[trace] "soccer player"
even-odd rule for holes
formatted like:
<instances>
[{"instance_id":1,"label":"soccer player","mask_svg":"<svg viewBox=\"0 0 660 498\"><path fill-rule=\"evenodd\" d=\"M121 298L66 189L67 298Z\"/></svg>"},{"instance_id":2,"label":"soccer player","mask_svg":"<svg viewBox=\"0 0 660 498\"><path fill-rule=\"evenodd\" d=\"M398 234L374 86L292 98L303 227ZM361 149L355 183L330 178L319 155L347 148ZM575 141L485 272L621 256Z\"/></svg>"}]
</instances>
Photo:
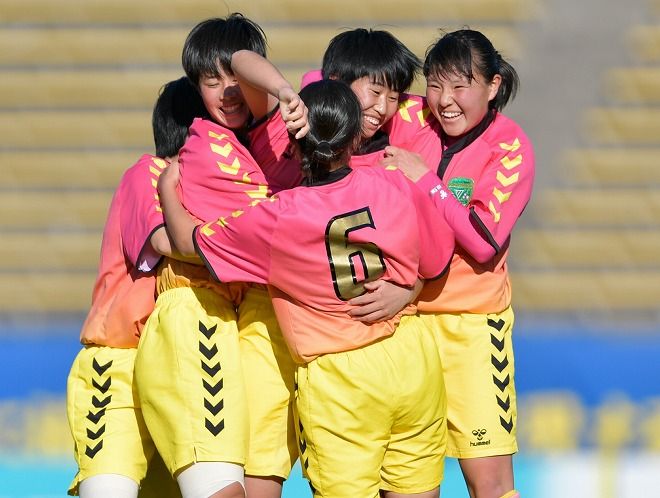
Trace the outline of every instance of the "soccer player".
<instances>
[{"instance_id":1,"label":"soccer player","mask_svg":"<svg viewBox=\"0 0 660 498\"><path fill-rule=\"evenodd\" d=\"M350 318L348 300L364 292L364 282L381 277L410 288L419 276L430 279L442 273L453 250L453 235L423 193L397 171L374 168L351 169L346 165L363 123L359 101L349 87L338 81L325 80L308 85L300 94L308 108L309 133L297 141L306 178L304 186L283 191L250 207L198 227L191 221L176 195L177 171L173 168L159 179L159 189L169 230L178 249L188 256L199 254L219 281L249 281L269 285L278 319L291 352L298 363L296 402L299 418L303 467L317 497L378 496L394 497L414 494L421 498L438 496L444 452L444 403L441 367L434 339L420 323L411 306L402 317L370 325Z\"/></svg>"},{"instance_id":2,"label":"soccer player","mask_svg":"<svg viewBox=\"0 0 660 498\"><path fill-rule=\"evenodd\" d=\"M447 390L449 439L447 455L458 458L471 498L515 498L512 456L517 450L516 435L517 417L512 340L513 315L507 261L511 232L531 196L534 173L534 155L532 145L520 126L500 112L517 91L519 81L515 69L501 57L487 37L477 31L465 29L446 34L428 50L423 70L427 80L427 98L432 115L429 126L421 129L417 137L406 145L407 150L388 146L386 164L396 164L441 206L456 234L457 246L449 272L440 280L427 283L419 299L418 307L425 323L436 330Z\"/></svg>"},{"instance_id":3,"label":"soccer player","mask_svg":"<svg viewBox=\"0 0 660 498\"><path fill-rule=\"evenodd\" d=\"M74 444L78 470L68 494L84 497L134 498L154 453L154 445L146 429L133 378L133 368L137 345L145 322L154 307L155 279L153 272L138 272L138 260L142 260L145 271L160 258L152 244L164 251L172 251L162 226L163 220L155 187L158 172L162 170L183 144L193 118L203 114L203 106L195 89L183 78L163 87L153 110L152 125L156 155L144 154L123 176L112 200L104 229L98 272L92 296L92 304L81 331L80 339L84 346L73 363L67 382L67 413ZM162 497L172 490L164 480L156 486L155 492Z\"/></svg>"},{"instance_id":4,"label":"soccer player","mask_svg":"<svg viewBox=\"0 0 660 498\"><path fill-rule=\"evenodd\" d=\"M402 145L418 132L420 126L426 125L423 98L406 93L412 84L422 63L404 44L388 31L359 28L340 33L331 40L324 54L321 72L309 72L303 79L303 85L319 77L340 80L349 85L359 99L363 114L363 124L359 144L351 158L350 167L378 166L385 156L385 148L391 144ZM356 319L369 322L390 318L411 302L421 289L421 284L412 289L403 289L382 280L366 283L369 292L350 302L356 306L350 313Z\"/></svg>"},{"instance_id":5,"label":"soccer player","mask_svg":"<svg viewBox=\"0 0 660 498\"><path fill-rule=\"evenodd\" d=\"M185 497L244 497L244 467L249 455L249 416L237 322L236 307L243 312L242 298L247 286L239 283L225 284L213 280L204 266L166 258L159 266L156 306L145 327L135 362L135 373L146 424L169 471L176 478ZM245 146L245 134L251 115L231 69L231 56L236 50L245 49L265 54L265 39L262 29L238 13L227 17L206 20L194 27L185 41L182 58L183 66L190 81L198 88L209 119L195 119L189 131L189 137L179 155L182 178L180 185L181 198L191 216L198 220L212 219L219 214L229 214L267 197L269 190L265 176ZM305 114L297 108L301 100L290 87L281 91L282 113L286 122L295 122ZM275 321L270 302L245 317L241 325L247 327L253 321ZM290 393L286 390L284 410L288 409ZM289 460L284 427L284 450ZM269 457L270 447L261 450ZM253 367L251 358L246 370ZM265 432L268 427L256 427Z\"/></svg>"}]
</instances>

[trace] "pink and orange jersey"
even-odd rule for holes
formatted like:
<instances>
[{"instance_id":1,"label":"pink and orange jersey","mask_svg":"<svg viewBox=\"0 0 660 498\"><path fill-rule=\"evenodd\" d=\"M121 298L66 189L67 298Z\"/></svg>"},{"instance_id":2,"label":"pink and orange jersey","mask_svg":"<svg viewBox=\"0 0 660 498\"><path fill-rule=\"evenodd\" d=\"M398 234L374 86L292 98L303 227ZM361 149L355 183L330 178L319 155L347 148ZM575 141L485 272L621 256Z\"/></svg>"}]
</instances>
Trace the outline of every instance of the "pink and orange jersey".
<instances>
[{"instance_id":1,"label":"pink and orange jersey","mask_svg":"<svg viewBox=\"0 0 660 498\"><path fill-rule=\"evenodd\" d=\"M211 223L196 227L195 236L196 249L219 281L251 282L269 285L274 306L285 338L296 361L307 362L322 354L355 349L392 334L400 317L370 326L350 318L348 300L364 292L362 282L382 278L404 286L412 286L417 278L437 278L447 266L454 248L453 232L425 194L410 183L399 171L380 168L362 168L355 170L346 167L332 173L327 182L311 187L300 187L282 192L266 200L255 201L253 207L236 211ZM403 314L415 313L411 305Z\"/></svg>"},{"instance_id":2,"label":"pink and orange jersey","mask_svg":"<svg viewBox=\"0 0 660 498\"><path fill-rule=\"evenodd\" d=\"M226 215L249 204L254 201L266 198L270 193L266 180L261 170L249 152L239 141L233 131L209 120L196 118L189 130L189 136L179 154L179 165L181 173L179 192L183 205L193 217L201 221L215 219L220 215ZM196 287L209 288L225 298L234 302L240 301L245 286L237 284L229 285L212 280L205 267L178 261L172 258L165 258L158 271L157 294L169 289L180 287Z\"/></svg>"},{"instance_id":3,"label":"pink and orange jersey","mask_svg":"<svg viewBox=\"0 0 660 498\"><path fill-rule=\"evenodd\" d=\"M511 231L531 197L534 175L534 154L532 144L519 126L507 116L497 113L492 121L481 133L477 133L459 147L453 147L451 161L446 158L441 167L443 151L439 125L434 119L409 145L410 149L421 154L427 164L434 170L439 169L438 174L431 172L424 176L417 185L431 196L435 202L441 202L445 215L456 232L457 248L450 270L445 278L427 285L420 297L419 310L433 312L464 312L483 313L500 312L511 303L511 291L506 262Z\"/></svg>"},{"instance_id":4,"label":"pink and orange jersey","mask_svg":"<svg viewBox=\"0 0 660 498\"><path fill-rule=\"evenodd\" d=\"M257 164L250 153L239 141L233 131L209 120L196 118L189 130L189 136L179 154L179 161L181 176L179 191L183 205L197 220L210 220L231 212L238 208L246 205L254 199L263 199L269 195L269 188L261 169Z\"/></svg>"},{"instance_id":5,"label":"pink and orange jersey","mask_svg":"<svg viewBox=\"0 0 660 498\"><path fill-rule=\"evenodd\" d=\"M248 134L250 143L249 148L253 158L259 165L267 181L272 193L276 193L282 190L293 188L301 184L302 178L300 163L294 156L286 125L280 114L279 108L277 108L250 127Z\"/></svg>"},{"instance_id":6,"label":"pink and orange jersey","mask_svg":"<svg viewBox=\"0 0 660 498\"><path fill-rule=\"evenodd\" d=\"M81 331L81 343L124 348L136 347L143 327L154 306L155 298L155 276L150 272L160 260L160 256L154 252L149 243L150 235L164 223L156 191L157 177L167 163L162 159L149 155L143 155L136 164L125 172L113 197L104 229L98 273L92 295L92 304Z\"/></svg>"}]
</instances>

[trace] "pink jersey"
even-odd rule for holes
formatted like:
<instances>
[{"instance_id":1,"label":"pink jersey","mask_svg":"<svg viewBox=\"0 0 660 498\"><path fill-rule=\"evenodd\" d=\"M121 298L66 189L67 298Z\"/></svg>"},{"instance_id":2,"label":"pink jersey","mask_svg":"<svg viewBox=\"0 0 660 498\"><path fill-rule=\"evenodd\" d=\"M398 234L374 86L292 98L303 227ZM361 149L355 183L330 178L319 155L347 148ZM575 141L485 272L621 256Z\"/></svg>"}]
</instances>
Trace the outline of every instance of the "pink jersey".
<instances>
[{"instance_id":1,"label":"pink jersey","mask_svg":"<svg viewBox=\"0 0 660 498\"><path fill-rule=\"evenodd\" d=\"M364 292L362 281L383 278L407 287L413 285L417 278L433 278L442 274L454 250L454 234L423 192L412 185L399 171L380 168L342 169L332 173L325 184L283 191L267 200L255 203L255 207L237 211L212 223L198 227L194 235L198 251L218 280L251 282L269 285L278 319L293 356L298 362L307 362L321 354L355 349L393 333L398 319L371 325L352 320L346 312L352 307L346 301ZM414 307L409 307L404 313L414 313Z\"/></svg>"},{"instance_id":2,"label":"pink jersey","mask_svg":"<svg viewBox=\"0 0 660 498\"><path fill-rule=\"evenodd\" d=\"M457 249L447 276L439 281L428 284L420 296L419 310L435 312L464 312L487 313L501 311L511 304L511 291L506 262L511 232L531 196L534 174L534 154L532 144L519 126L508 117L498 113L481 133L477 133L461 147L456 148L442 175L442 181L431 171L416 184L438 202L442 199L442 209L456 233ZM424 129L407 147L421 154L434 172L439 167L443 152L437 120L432 120L431 126Z\"/></svg>"},{"instance_id":3,"label":"pink jersey","mask_svg":"<svg viewBox=\"0 0 660 498\"><path fill-rule=\"evenodd\" d=\"M210 220L231 212L255 199L262 199L269 195L268 185L262 172L250 153L238 140L233 131L209 120L196 118L189 130L189 136L179 154L179 160L181 176L179 188L182 203L193 216L200 220Z\"/></svg>"},{"instance_id":4,"label":"pink jersey","mask_svg":"<svg viewBox=\"0 0 660 498\"><path fill-rule=\"evenodd\" d=\"M249 152L239 141L233 131L211 121L198 118L193 121L189 131L189 136L179 154L180 175L179 192L184 207L197 219L203 221L215 219L220 215L227 215L238 209L245 207L255 200L265 199L270 193L264 176ZM235 285L230 286L213 281L205 268L167 258L161 266L158 276L158 293L177 287L199 287L210 288L228 300L236 301L240 298L242 287Z\"/></svg>"},{"instance_id":5,"label":"pink jersey","mask_svg":"<svg viewBox=\"0 0 660 498\"><path fill-rule=\"evenodd\" d=\"M143 326L154 307L155 295L155 275L138 272L137 266L141 263L143 272L154 267L160 258L151 247L148 240L154 230L163 225L162 212L156 195L156 183L159 172L167 165L162 159L144 154L135 165L126 171L113 197L104 229L98 273L92 296L92 304L81 331L81 343L124 348L136 347Z\"/></svg>"},{"instance_id":6,"label":"pink jersey","mask_svg":"<svg viewBox=\"0 0 660 498\"><path fill-rule=\"evenodd\" d=\"M252 126L248 132L250 152L260 167L273 194L274 193L300 185L302 178L302 173L300 163L294 156L286 125L278 108Z\"/></svg>"}]
</instances>

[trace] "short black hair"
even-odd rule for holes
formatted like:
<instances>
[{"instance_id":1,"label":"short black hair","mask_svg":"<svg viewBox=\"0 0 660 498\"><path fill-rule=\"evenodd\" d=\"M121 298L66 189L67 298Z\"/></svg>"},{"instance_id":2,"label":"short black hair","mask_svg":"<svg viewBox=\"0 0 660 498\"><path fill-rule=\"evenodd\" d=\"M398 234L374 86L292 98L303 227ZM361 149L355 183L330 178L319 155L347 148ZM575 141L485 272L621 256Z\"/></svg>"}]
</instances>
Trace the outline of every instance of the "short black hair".
<instances>
[{"instance_id":1,"label":"short black hair","mask_svg":"<svg viewBox=\"0 0 660 498\"><path fill-rule=\"evenodd\" d=\"M486 82L490 82L497 73L501 76L501 83L497 94L494 99L489 102L489 108L500 110L511 100L515 97L519 87L519 78L515 69L500 54L494 47L490 40L481 32L469 29L463 29L446 33L430 47L427 51L422 73L427 78L432 75L446 77L452 74L462 75L471 81L475 78L474 74L475 70Z\"/></svg>"},{"instance_id":2,"label":"short black hair","mask_svg":"<svg viewBox=\"0 0 660 498\"><path fill-rule=\"evenodd\" d=\"M308 110L309 131L305 136L297 140L302 158L303 171L307 174L308 183L312 184L327 177L331 163L343 160L347 162L361 134L362 116L360 102L355 94L348 85L340 81L326 79L310 83L301 90L300 95Z\"/></svg>"},{"instance_id":3,"label":"short black hair","mask_svg":"<svg viewBox=\"0 0 660 498\"><path fill-rule=\"evenodd\" d=\"M397 92L405 92L409 89L421 67L421 63L418 57L413 53L399 40L387 31L358 28L338 34L331 40L323 56L322 73L324 78L332 78L340 80L350 85L356 80L366 76L374 82L388 87Z\"/></svg>"},{"instance_id":4,"label":"short black hair","mask_svg":"<svg viewBox=\"0 0 660 498\"><path fill-rule=\"evenodd\" d=\"M206 117L207 115L203 102L197 90L190 82L187 77L183 76L179 79L168 82L161 89L152 114L152 128L154 139L156 156L164 158L174 156L184 144L188 134L188 130L195 117Z\"/></svg>"},{"instance_id":5,"label":"short black hair","mask_svg":"<svg viewBox=\"0 0 660 498\"><path fill-rule=\"evenodd\" d=\"M231 70L231 58L233 53L240 50L251 50L266 58L266 35L259 25L239 13L233 13L225 18L212 18L201 22L192 29L185 41L182 56L182 63L184 71L193 84L198 87L200 77L218 77L220 69L229 74L233 74Z\"/></svg>"}]
</instances>

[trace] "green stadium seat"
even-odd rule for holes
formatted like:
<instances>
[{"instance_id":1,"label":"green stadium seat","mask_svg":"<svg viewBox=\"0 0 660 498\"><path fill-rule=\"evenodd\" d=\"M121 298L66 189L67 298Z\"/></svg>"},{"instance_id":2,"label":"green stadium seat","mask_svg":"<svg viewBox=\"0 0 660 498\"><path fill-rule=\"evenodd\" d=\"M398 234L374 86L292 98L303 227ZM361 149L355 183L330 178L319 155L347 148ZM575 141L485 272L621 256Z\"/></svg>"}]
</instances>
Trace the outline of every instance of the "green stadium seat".
<instances>
[{"instance_id":1,"label":"green stadium seat","mask_svg":"<svg viewBox=\"0 0 660 498\"><path fill-rule=\"evenodd\" d=\"M660 291L660 272L636 271L618 271L609 268L598 270L577 270L540 272L536 270L527 272L512 272L511 279L516 309L531 312L572 312L577 313L657 310Z\"/></svg>"},{"instance_id":2,"label":"green stadium seat","mask_svg":"<svg viewBox=\"0 0 660 498\"><path fill-rule=\"evenodd\" d=\"M538 0L446 0L440 3L433 0L410 0L403 4L396 0L365 0L358 2L351 0L336 0L332 2L311 2L307 0L285 0L274 2L267 0L252 0L248 2L237 0L226 0L220 3L215 0L142 0L138 2L127 0L117 0L110 2L99 0L62 0L56 3L49 0L31 0L29 8L20 0L3 0L3 7L0 13L0 23L7 24L109 23L122 24L194 23L207 17L222 16L235 11L241 12L261 23L269 22L276 23L291 22L342 23L353 21L362 23L429 22L450 20L461 23L478 21L503 22L533 20L542 13L542 2Z\"/></svg>"},{"instance_id":3,"label":"green stadium seat","mask_svg":"<svg viewBox=\"0 0 660 498\"><path fill-rule=\"evenodd\" d=\"M181 49L191 26L151 27L55 27L51 29L31 28L20 29L0 28L0 45L10 49L0 52L0 66L33 66L44 67L60 65L90 66L107 65L122 67L139 65L180 67ZM348 27L343 25L334 27L301 25L270 26L266 30L269 46L269 57L278 65L307 65L310 70L320 66L323 53L330 39ZM397 36L421 57L429 44L439 36L438 26L382 26ZM509 58L520 56L522 45L513 29L495 26L484 30Z\"/></svg>"},{"instance_id":4,"label":"green stadium seat","mask_svg":"<svg viewBox=\"0 0 660 498\"><path fill-rule=\"evenodd\" d=\"M511 267L517 269L538 269L551 268L563 271L581 269L593 269L608 268L620 270L626 269L631 270L645 268L655 271L660 270L660 231L647 229L599 229L576 227L570 227L554 229L544 228L527 229L522 227L513 234L511 246Z\"/></svg>"},{"instance_id":5,"label":"green stadium seat","mask_svg":"<svg viewBox=\"0 0 660 498\"><path fill-rule=\"evenodd\" d=\"M629 107L618 106L614 107L590 108L585 114L585 128L589 140L596 144L611 145L625 145L629 146L640 145L660 145L660 108L650 107Z\"/></svg>"},{"instance_id":6,"label":"green stadium seat","mask_svg":"<svg viewBox=\"0 0 660 498\"><path fill-rule=\"evenodd\" d=\"M91 296L95 278L95 272L66 272L62 271L48 273L40 272L31 272L0 273L0 313L21 314L28 314L37 312L44 313L86 313L91 303Z\"/></svg>"},{"instance_id":7,"label":"green stadium seat","mask_svg":"<svg viewBox=\"0 0 660 498\"><path fill-rule=\"evenodd\" d=\"M617 104L628 103L643 105L656 105L660 103L660 67L617 67L609 70L605 76L604 95Z\"/></svg>"},{"instance_id":8,"label":"green stadium seat","mask_svg":"<svg viewBox=\"0 0 660 498\"><path fill-rule=\"evenodd\" d=\"M30 230L36 233L54 232L60 230L66 231L101 230L106 218L112 195L112 191L69 191L59 190L57 191L15 191L3 192L0 196L0 230L6 231L13 230L18 230L26 232Z\"/></svg>"},{"instance_id":9,"label":"green stadium seat","mask_svg":"<svg viewBox=\"0 0 660 498\"><path fill-rule=\"evenodd\" d=\"M35 189L114 189L118 184L123 172L137 161L142 153L153 153L153 145L148 150L140 151L125 150L103 151L94 151L86 150L57 152L42 150L35 150L16 152L0 152L0 162L3 166L3 173L0 177L0 189L6 190Z\"/></svg>"},{"instance_id":10,"label":"green stadium seat","mask_svg":"<svg viewBox=\"0 0 660 498\"><path fill-rule=\"evenodd\" d=\"M632 56L641 61L647 63L654 63L660 61L660 24L658 25L652 25L636 26L627 33L628 42Z\"/></svg>"},{"instance_id":11,"label":"green stadium seat","mask_svg":"<svg viewBox=\"0 0 660 498\"><path fill-rule=\"evenodd\" d=\"M606 187L637 187L660 186L660 146L655 147L635 148L612 147L573 149L564 152L562 168L565 178L573 184L591 187L599 186Z\"/></svg>"},{"instance_id":12,"label":"green stadium seat","mask_svg":"<svg viewBox=\"0 0 660 498\"><path fill-rule=\"evenodd\" d=\"M657 229L660 224L660 190L656 189L582 189L577 187L568 189L547 188L536 192L528 209L531 216L545 227L559 228L576 227L581 229L610 227L633 228L652 228Z\"/></svg>"},{"instance_id":13,"label":"green stadium seat","mask_svg":"<svg viewBox=\"0 0 660 498\"><path fill-rule=\"evenodd\" d=\"M40 270L47 272L55 270L60 271L78 271L95 272L98 265L102 235L101 231L95 230L88 232L0 232L0 236L3 242L0 246L0 275L4 272L35 272Z\"/></svg>"},{"instance_id":14,"label":"green stadium seat","mask_svg":"<svg viewBox=\"0 0 660 498\"><path fill-rule=\"evenodd\" d=\"M153 150L153 140L151 128L151 109L147 110L123 110L113 111L109 110L53 111L34 110L18 111L0 111L0 134L4 148L9 149L21 149L25 150L78 148L91 150L109 148L131 148L146 152Z\"/></svg>"}]
</instances>

